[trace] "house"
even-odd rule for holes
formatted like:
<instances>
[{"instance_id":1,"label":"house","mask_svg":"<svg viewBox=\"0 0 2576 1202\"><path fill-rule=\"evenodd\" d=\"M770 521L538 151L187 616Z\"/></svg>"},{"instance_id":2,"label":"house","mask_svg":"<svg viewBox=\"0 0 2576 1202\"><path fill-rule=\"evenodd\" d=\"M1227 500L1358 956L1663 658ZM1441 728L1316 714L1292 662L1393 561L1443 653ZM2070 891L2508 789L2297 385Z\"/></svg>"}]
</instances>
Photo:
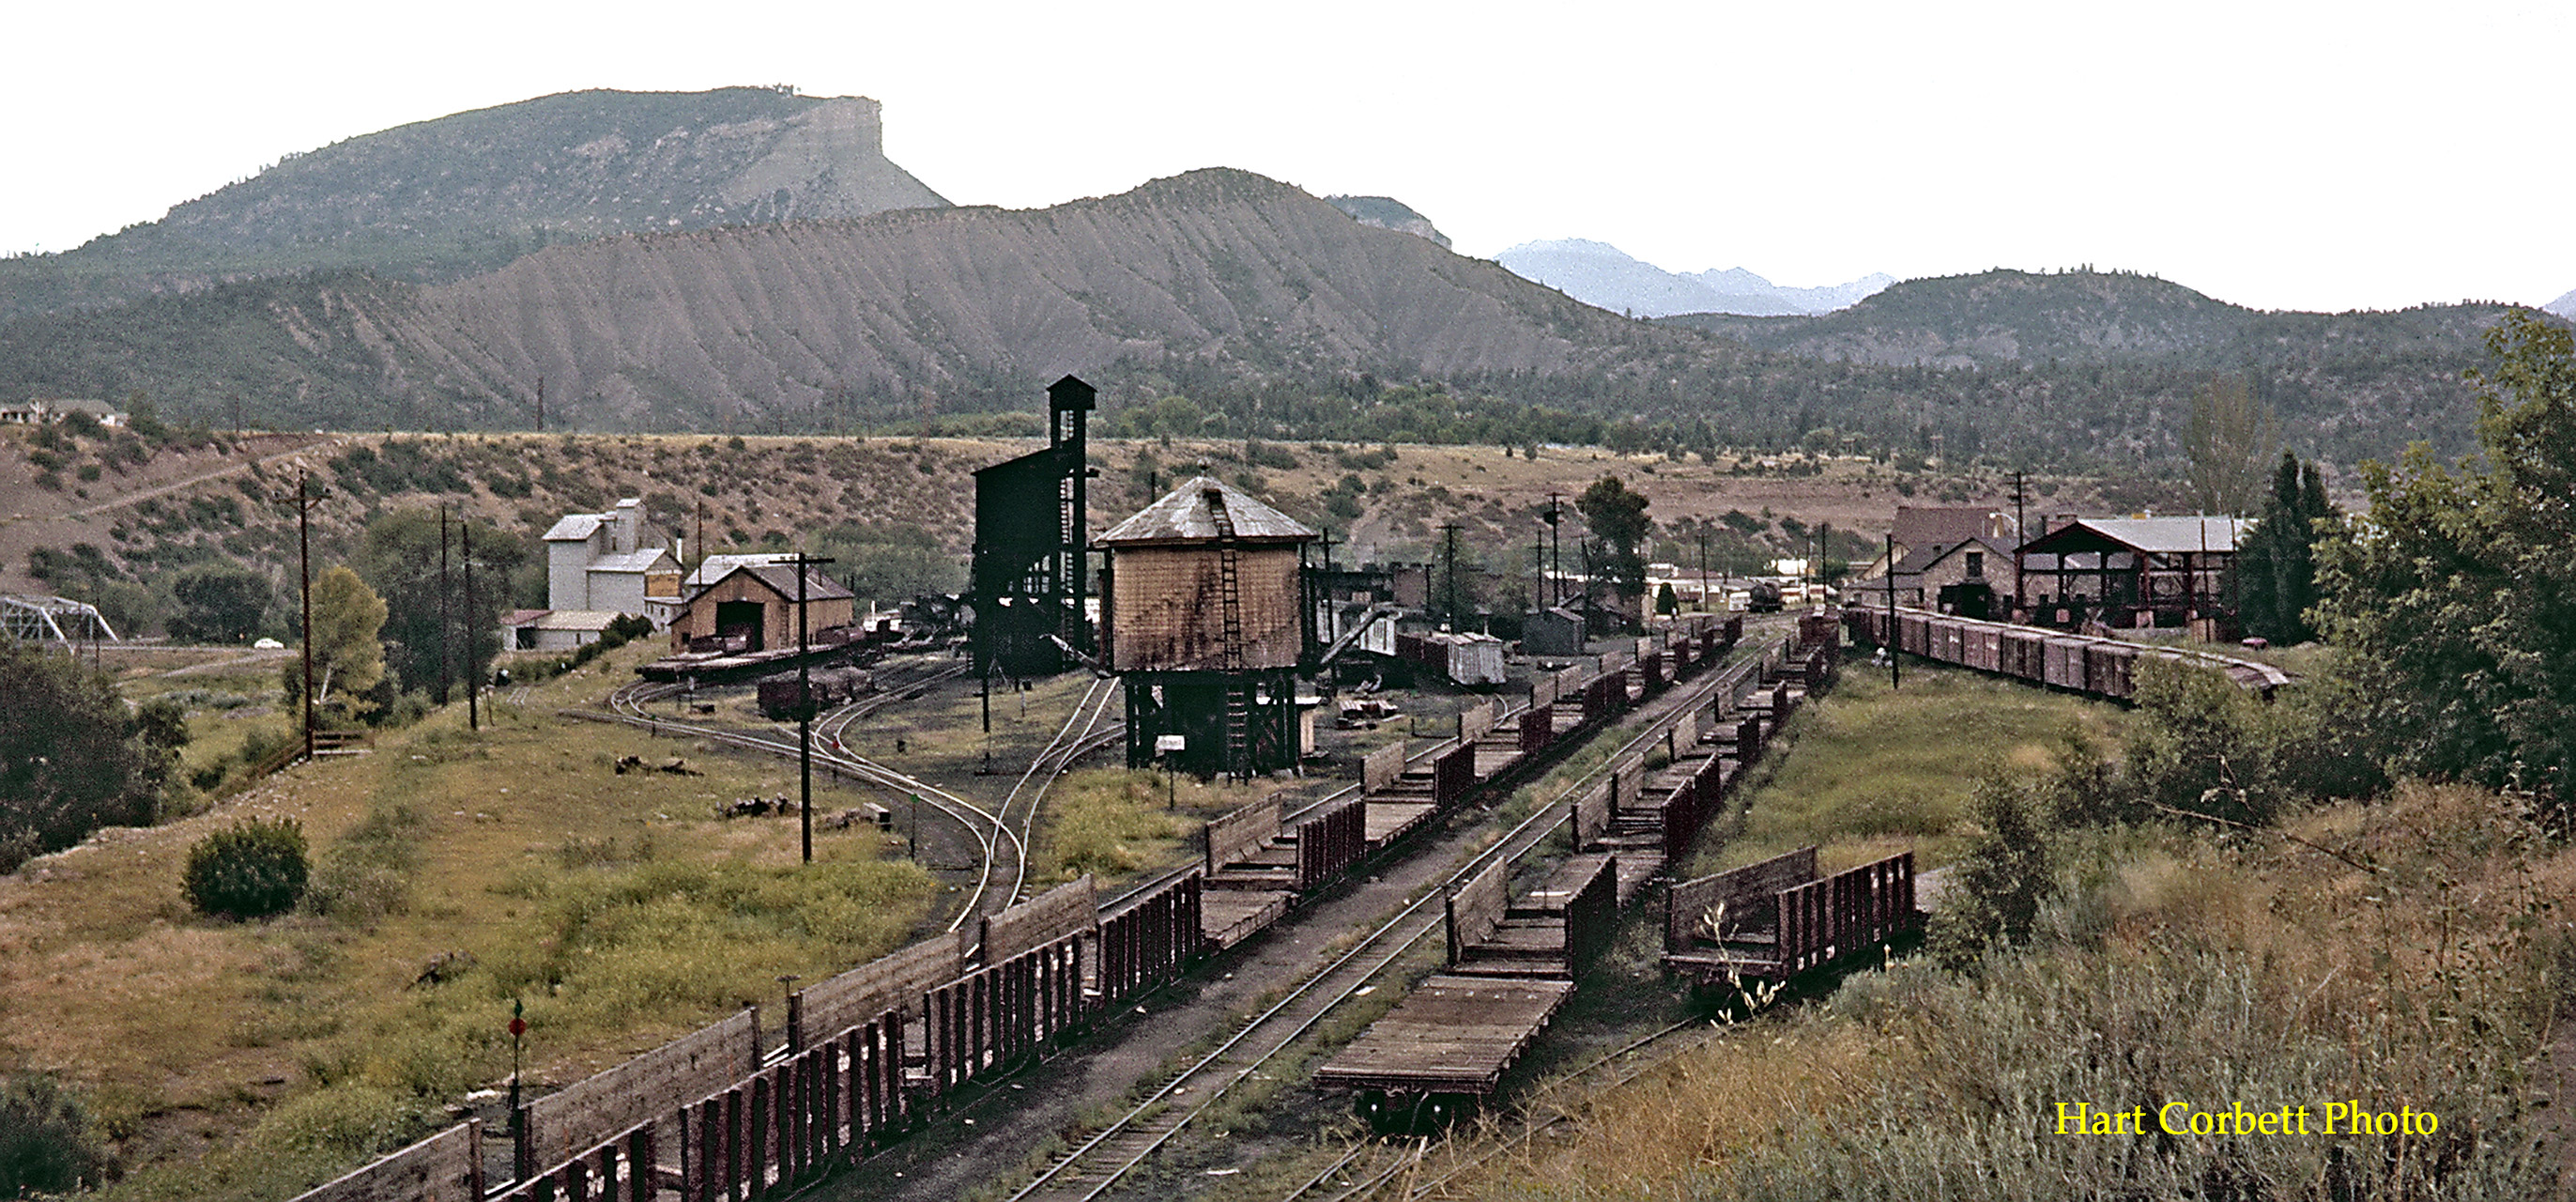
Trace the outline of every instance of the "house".
<instances>
[{"instance_id":1,"label":"house","mask_svg":"<svg viewBox=\"0 0 2576 1202\"><path fill-rule=\"evenodd\" d=\"M669 625L675 651L691 651L693 644L712 639L699 649L722 648L744 652L796 647L799 633L798 614L801 588L809 640L820 642L819 632L853 626L855 619L855 594L814 567L806 567L801 585L794 564L747 564L736 566L679 605Z\"/></svg>"},{"instance_id":2,"label":"house","mask_svg":"<svg viewBox=\"0 0 2576 1202\"><path fill-rule=\"evenodd\" d=\"M83 399L59 398L48 399L40 398L16 403L0 403L0 424L44 424L59 421L74 413L86 414L104 427L121 428L128 424L129 415L102 401Z\"/></svg>"},{"instance_id":3,"label":"house","mask_svg":"<svg viewBox=\"0 0 2576 1202\"><path fill-rule=\"evenodd\" d=\"M2038 624L2069 627L2091 621L2114 627L2189 627L2202 639L2223 639L2234 624L2237 605L2233 565L2238 544L2253 523L2236 517L2073 518L2022 545L2016 554L2023 595L2020 607Z\"/></svg>"},{"instance_id":4,"label":"house","mask_svg":"<svg viewBox=\"0 0 2576 1202\"><path fill-rule=\"evenodd\" d=\"M2012 513L1991 505L1963 506L1897 506L1889 535L1899 562L1916 549L1936 544L1951 548L1971 540L1983 540L2009 547L2019 540L2018 525ZM1884 552L1860 572L1863 577L1874 578L1888 574L1888 558Z\"/></svg>"},{"instance_id":5,"label":"house","mask_svg":"<svg viewBox=\"0 0 2576 1202\"><path fill-rule=\"evenodd\" d=\"M682 595L680 562L672 555L670 537L650 524L640 499L626 498L607 513L567 514L543 535L548 557L548 608L553 611L596 611L647 616L659 627L668 626Z\"/></svg>"},{"instance_id":6,"label":"house","mask_svg":"<svg viewBox=\"0 0 2576 1202\"><path fill-rule=\"evenodd\" d=\"M2009 615L2018 591L2013 570L2015 547L2007 540L1978 536L1951 542L1926 542L1902 554L1893 572L1847 586L1856 604L1881 607L1888 603L1887 593L1893 587L1896 604L1985 620Z\"/></svg>"}]
</instances>

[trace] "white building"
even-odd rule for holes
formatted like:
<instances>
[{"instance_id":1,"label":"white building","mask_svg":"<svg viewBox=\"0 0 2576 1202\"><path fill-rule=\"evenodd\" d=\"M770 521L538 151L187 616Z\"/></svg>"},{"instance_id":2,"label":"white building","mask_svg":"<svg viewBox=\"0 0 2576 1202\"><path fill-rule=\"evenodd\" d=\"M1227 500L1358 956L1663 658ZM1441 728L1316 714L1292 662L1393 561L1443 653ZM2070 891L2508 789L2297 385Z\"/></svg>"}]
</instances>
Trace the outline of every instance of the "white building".
<instances>
[{"instance_id":1,"label":"white building","mask_svg":"<svg viewBox=\"0 0 2576 1202\"><path fill-rule=\"evenodd\" d=\"M550 610L636 614L650 617L658 628L666 627L682 596L680 561L672 555L670 537L649 524L640 499L625 498L608 513L564 515L544 536L548 558L548 601Z\"/></svg>"}]
</instances>

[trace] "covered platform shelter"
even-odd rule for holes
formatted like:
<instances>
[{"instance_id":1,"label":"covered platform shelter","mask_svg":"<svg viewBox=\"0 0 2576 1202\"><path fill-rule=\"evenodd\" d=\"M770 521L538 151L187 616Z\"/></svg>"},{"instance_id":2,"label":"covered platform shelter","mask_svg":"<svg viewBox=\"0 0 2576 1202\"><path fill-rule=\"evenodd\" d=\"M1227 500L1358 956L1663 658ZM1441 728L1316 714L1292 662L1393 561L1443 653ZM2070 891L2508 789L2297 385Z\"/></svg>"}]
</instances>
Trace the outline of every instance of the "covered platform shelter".
<instances>
[{"instance_id":1,"label":"covered platform shelter","mask_svg":"<svg viewBox=\"0 0 2576 1202\"><path fill-rule=\"evenodd\" d=\"M2078 518L2020 546L2014 557L2027 619L2037 624L2070 629L2091 620L2109 627L2190 627L2198 638L2222 639L2235 623L2237 605L2233 566L2239 542L2252 523L2231 517Z\"/></svg>"}]
</instances>

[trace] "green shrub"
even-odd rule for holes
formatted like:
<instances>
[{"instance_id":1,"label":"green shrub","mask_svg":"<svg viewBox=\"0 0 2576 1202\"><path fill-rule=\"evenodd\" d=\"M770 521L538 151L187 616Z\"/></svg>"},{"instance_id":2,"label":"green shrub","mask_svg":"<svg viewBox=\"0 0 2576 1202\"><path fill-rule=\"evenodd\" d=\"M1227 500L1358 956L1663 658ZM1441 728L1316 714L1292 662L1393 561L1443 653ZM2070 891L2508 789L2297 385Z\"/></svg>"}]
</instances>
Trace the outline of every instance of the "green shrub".
<instances>
[{"instance_id":1,"label":"green shrub","mask_svg":"<svg viewBox=\"0 0 2576 1202\"><path fill-rule=\"evenodd\" d=\"M292 907L304 891L310 870L305 837L295 819L283 818L272 821L250 819L206 837L191 848L185 875L185 889L192 904L201 912L245 918L268 916Z\"/></svg>"},{"instance_id":2,"label":"green shrub","mask_svg":"<svg viewBox=\"0 0 2576 1202\"><path fill-rule=\"evenodd\" d=\"M0 1087L0 1197L16 1198L31 1193L67 1193L99 1184L114 1171L112 1161L93 1138L85 1111L48 1077L20 1076Z\"/></svg>"}]
</instances>

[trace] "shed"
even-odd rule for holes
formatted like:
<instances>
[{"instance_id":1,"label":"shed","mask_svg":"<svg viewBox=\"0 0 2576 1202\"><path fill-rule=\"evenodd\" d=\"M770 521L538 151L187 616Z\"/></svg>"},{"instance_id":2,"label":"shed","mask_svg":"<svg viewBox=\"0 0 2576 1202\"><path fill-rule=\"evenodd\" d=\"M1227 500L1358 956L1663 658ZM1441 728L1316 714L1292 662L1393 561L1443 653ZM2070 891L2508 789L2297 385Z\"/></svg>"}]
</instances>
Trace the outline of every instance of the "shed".
<instances>
[{"instance_id":1,"label":"shed","mask_svg":"<svg viewBox=\"0 0 2576 1202\"><path fill-rule=\"evenodd\" d=\"M692 640L719 639L729 646L739 641L741 652L794 647L798 637L798 569L792 564L740 565L683 602L671 623L674 650L689 651ZM855 620L855 595L815 567L807 567L803 585L808 633L848 626Z\"/></svg>"},{"instance_id":2,"label":"shed","mask_svg":"<svg viewBox=\"0 0 2576 1202\"><path fill-rule=\"evenodd\" d=\"M1523 624L1522 648L1526 654L1541 656L1571 656L1584 654L1584 622L1582 616L1569 608L1559 606L1537 610L1526 617Z\"/></svg>"}]
</instances>

